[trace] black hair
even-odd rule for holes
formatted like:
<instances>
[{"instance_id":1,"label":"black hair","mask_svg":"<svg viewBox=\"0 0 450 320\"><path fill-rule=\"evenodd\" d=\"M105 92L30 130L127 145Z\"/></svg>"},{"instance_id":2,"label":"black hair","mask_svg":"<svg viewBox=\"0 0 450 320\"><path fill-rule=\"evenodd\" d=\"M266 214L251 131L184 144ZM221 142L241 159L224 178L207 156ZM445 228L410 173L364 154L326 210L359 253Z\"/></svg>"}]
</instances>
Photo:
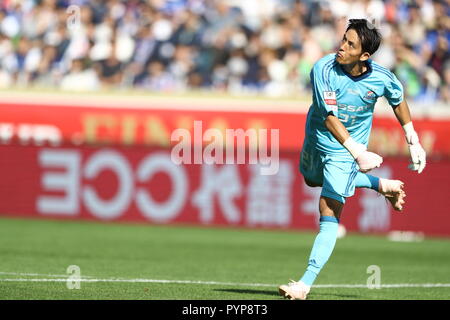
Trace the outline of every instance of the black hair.
<instances>
[{"instance_id":1,"label":"black hair","mask_svg":"<svg viewBox=\"0 0 450 320\"><path fill-rule=\"evenodd\" d=\"M381 41L381 35L378 29L371 23L365 19L350 19L346 32L351 29L355 30L361 42L362 52L367 52L371 55L376 52L380 45Z\"/></svg>"}]
</instances>

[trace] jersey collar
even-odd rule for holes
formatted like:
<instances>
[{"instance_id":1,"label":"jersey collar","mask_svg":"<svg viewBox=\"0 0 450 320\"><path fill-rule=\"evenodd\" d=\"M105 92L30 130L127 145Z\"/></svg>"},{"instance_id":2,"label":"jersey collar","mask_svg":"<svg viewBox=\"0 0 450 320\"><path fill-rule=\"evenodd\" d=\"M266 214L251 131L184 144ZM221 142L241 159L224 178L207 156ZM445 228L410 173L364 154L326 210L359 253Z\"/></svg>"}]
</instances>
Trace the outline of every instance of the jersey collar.
<instances>
[{"instance_id":1,"label":"jersey collar","mask_svg":"<svg viewBox=\"0 0 450 320\"><path fill-rule=\"evenodd\" d=\"M367 70L361 74L357 76L353 76L345 71L345 69L338 63L340 70L347 76L354 81L359 81L364 79L368 77L372 72L372 62L370 59L365 62L367 69Z\"/></svg>"}]
</instances>

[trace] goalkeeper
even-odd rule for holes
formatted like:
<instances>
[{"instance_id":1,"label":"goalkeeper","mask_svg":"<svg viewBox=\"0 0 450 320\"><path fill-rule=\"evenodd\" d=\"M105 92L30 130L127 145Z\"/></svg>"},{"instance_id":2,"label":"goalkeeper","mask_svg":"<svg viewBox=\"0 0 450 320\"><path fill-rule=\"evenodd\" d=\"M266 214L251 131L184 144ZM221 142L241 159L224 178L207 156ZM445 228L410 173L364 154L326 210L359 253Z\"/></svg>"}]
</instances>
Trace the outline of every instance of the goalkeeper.
<instances>
[{"instance_id":1,"label":"goalkeeper","mask_svg":"<svg viewBox=\"0 0 450 320\"><path fill-rule=\"evenodd\" d=\"M408 105L404 99L402 86L394 74L370 59L380 45L381 39L379 31L365 19L351 19L344 35L338 52L325 56L315 64L310 74L313 90L313 101L307 116L305 138L301 154L300 170L304 177L306 184L312 187L322 187L319 203L320 219L320 230L313 245L306 271L298 282L294 281L279 287L279 294L290 299L305 299L317 276L331 255L335 245L340 216L346 199L354 194L355 188L370 188L384 195L390 202L395 210L399 211L403 209L404 200L403 181L379 178L365 173L382 165L382 157L367 150L375 103L379 97L384 96L392 107L395 115L404 130L411 157L410 169L421 173L426 165L426 154L420 144L412 122Z\"/></svg>"}]
</instances>

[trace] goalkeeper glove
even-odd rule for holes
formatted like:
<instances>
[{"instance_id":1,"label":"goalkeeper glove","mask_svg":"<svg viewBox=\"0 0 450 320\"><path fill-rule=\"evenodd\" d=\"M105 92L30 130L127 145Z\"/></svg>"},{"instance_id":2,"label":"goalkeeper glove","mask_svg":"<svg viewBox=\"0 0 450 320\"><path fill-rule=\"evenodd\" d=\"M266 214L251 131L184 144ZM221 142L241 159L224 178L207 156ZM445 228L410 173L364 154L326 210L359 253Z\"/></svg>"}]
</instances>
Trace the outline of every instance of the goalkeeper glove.
<instances>
[{"instance_id":1,"label":"goalkeeper glove","mask_svg":"<svg viewBox=\"0 0 450 320\"><path fill-rule=\"evenodd\" d=\"M382 157L375 153L367 151L366 146L355 141L350 137L342 144L350 153L356 161L359 166L361 172L367 172L371 170L380 166L383 161Z\"/></svg>"},{"instance_id":2,"label":"goalkeeper glove","mask_svg":"<svg viewBox=\"0 0 450 320\"><path fill-rule=\"evenodd\" d=\"M426 153L419 142L419 138L413 126L413 122L409 122L403 126L404 131L406 140L408 144L410 154L410 158L411 162L408 167L411 170L416 171L420 174L424 169L426 165Z\"/></svg>"}]
</instances>

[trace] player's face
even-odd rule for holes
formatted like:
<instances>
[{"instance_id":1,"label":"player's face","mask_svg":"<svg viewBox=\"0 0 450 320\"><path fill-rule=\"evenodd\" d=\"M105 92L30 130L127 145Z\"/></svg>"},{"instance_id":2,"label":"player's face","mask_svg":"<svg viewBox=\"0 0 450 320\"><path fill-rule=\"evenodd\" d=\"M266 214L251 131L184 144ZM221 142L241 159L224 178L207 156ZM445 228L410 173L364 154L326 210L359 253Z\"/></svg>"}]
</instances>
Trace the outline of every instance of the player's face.
<instances>
[{"instance_id":1,"label":"player's face","mask_svg":"<svg viewBox=\"0 0 450 320\"><path fill-rule=\"evenodd\" d=\"M362 61L367 60L370 55L366 52L363 53L362 50L361 42L356 31L351 29L345 33L343 38L339 49L336 55L336 61L340 64L345 65L354 64L358 62L358 61Z\"/></svg>"}]
</instances>

